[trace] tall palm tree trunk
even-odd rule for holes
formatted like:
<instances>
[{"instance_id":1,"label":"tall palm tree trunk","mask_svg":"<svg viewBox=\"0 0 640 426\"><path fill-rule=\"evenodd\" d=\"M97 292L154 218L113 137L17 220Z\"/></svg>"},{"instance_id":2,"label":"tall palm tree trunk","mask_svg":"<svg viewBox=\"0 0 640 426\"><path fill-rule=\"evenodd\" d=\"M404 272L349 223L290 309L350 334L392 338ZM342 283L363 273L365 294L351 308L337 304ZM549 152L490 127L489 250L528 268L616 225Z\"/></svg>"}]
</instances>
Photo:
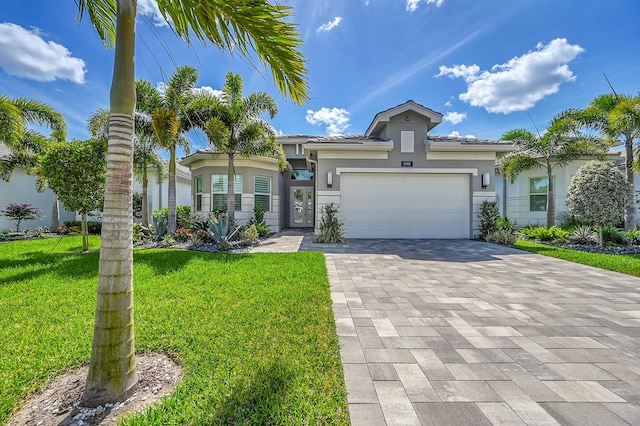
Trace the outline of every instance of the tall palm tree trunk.
<instances>
[{"instance_id":1,"label":"tall palm tree trunk","mask_svg":"<svg viewBox=\"0 0 640 426\"><path fill-rule=\"evenodd\" d=\"M632 138L628 135L626 135L625 145L626 157L626 173L627 181L630 185L631 197L632 202L630 204L627 209L625 221L625 230L631 230L635 228L637 224L637 211L635 185L635 175L633 165L634 161L633 142Z\"/></svg>"},{"instance_id":2,"label":"tall palm tree trunk","mask_svg":"<svg viewBox=\"0 0 640 426\"><path fill-rule=\"evenodd\" d=\"M234 156L229 154L228 163L228 176L227 199L227 214L232 222L235 220L235 201L234 180L235 176L234 163Z\"/></svg>"},{"instance_id":3,"label":"tall palm tree trunk","mask_svg":"<svg viewBox=\"0 0 640 426\"><path fill-rule=\"evenodd\" d=\"M148 195L148 174L146 166L143 170L142 183L142 211L141 213L142 217L141 219L144 226L149 226L149 218Z\"/></svg>"},{"instance_id":4,"label":"tall palm tree trunk","mask_svg":"<svg viewBox=\"0 0 640 426\"><path fill-rule=\"evenodd\" d=\"M555 225L555 189L553 181L552 170L550 166L551 165L547 165L548 188L547 197L547 204L546 208L547 212L547 228L551 227Z\"/></svg>"},{"instance_id":5,"label":"tall palm tree trunk","mask_svg":"<svg viewBox=\"0 0 640 426\"><path fill-rule=\"evenodd\" d=\"M132 391L138 380L135 357L133 311L132 176L132 167L135 101L134 68L136 0L117 0L116 44L113 79L111 89L111 112L109 124L109 139L107 155L107 169L102 236L99 264L99 275L96 318L90 363L82 404L93 406L124 400Z\"/></svg>"},{"instance_id":6,"label":"tall palm tree trunk","mask_svg":"<svg viewBox=\"0 0 640 426\"><path fill-rule=\"evenodd\" d=\"M170 149L170 157L168 177L168 226L167 231L170 235L175 232L177 226L176 211L176 148L174 144Z\"/></svg>"}]
</instances>

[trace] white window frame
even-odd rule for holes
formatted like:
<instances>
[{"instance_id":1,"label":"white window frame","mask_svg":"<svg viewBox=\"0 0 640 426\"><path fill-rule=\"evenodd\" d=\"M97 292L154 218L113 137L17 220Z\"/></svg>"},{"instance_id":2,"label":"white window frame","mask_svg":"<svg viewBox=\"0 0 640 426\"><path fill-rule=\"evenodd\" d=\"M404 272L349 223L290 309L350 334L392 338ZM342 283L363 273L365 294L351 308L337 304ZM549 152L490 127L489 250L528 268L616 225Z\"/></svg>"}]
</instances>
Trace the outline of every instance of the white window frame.
<instances>
[{"instance_id":1,"label":"white window frame","mask_svg":"<svg viewBox=\"0 0 640 426\"><path fill-rule=\"evenodd\" d=\"M210 207L212 212L217 207L222 207L227 208L227 203L226 199L228 178L227 174L211 174L211 203ZM234 180L235 211L241 211L242 205L243 175L235 175ZM215 203L216 195L224 195L224 206L216 206ZM217 177L222 177L222 190L215 191L215 186Z\"/></svg>"},{"instance_id":2,"label":"white window frame","mask_svg":"<svg viewBox=\"0 0 640 426\"><path fill-rule=\"evenodd\" d=\"M203 191L202 193L203 181L202 176L196 176L194 179L194 194L195 192L194 209L195 211L200 212L202 211L202 207Z\"/></svg>"},{"instance_id":3,"label":"white window frame","mask_svg":"<svg viewBox=\"0 0 640 426\"><path fill-rule=\"evenodd\" d=\"M258 206L258 197L264 197L264 196L268 197L267 207L265 210L266 212L270 212L272 207L271 205L272 199L272 181L271 177L263 176L254 176L254 206ZM258 187L257 180L259 179L266 179L269 184L269 192L258 192Z\"/></svg>"},{"instance_id":4,"label":"white window frame","mask_svg":"<svg viewBox=\"0 0 640 426\"><path fill-rule=\"evenodd\" d=\"M529 194L529 211L531 212L542 211L546 211L548 192L546 189L544 192L532 192L531 190L532 180L538 180L542 179L547 181L547 189L548 187L548 178L545 176L541 177L533 177L529 178L529 186L528 190ZM533 209L532 197L543 197L545 201L544 204L544 209L540 210L536 209Z\"/></svg>"}]
</instances>

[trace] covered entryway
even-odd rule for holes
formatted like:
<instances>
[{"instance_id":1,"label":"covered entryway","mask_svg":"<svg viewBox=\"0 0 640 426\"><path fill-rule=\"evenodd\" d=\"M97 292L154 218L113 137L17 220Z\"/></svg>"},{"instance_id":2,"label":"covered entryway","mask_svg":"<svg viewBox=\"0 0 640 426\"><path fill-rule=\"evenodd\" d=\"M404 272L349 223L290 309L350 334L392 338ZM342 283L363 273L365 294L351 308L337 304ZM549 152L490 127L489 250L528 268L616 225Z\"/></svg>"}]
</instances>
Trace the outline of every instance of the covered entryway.
<instances>
[{"instance_id":1,"label":"covered entryway","mask_svg":"<svg viewBox=\"0 0 640 426\"><path fill-rule=\"evenodd\" d=\"M293 228L302 227L313 227L314 214L314 188L310 186L292 186L290 189L290 201L289 224L288 226Z\"/></svg>"},{"instance_id":2,"label":"covered entryway","mask_svg":"<svg viewBox=\"0 0 640 426\"><path fill-rule=\"evenodd\" d=\"M340 189L341 197L340 210L344 219L345 237L350 238L400 238L465 239L470 238L471 215L470 174L374 173L345 173L340 174Z\"/></svg>"}]
</instances>

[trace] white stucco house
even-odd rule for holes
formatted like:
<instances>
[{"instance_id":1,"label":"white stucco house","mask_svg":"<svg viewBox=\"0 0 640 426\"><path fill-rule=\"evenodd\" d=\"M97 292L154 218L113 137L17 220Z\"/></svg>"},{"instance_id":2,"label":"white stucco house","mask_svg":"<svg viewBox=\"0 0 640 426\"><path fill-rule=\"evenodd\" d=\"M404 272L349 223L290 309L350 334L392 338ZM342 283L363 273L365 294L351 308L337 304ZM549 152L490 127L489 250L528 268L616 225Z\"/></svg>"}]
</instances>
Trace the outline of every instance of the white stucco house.
<instances>
[{"instance_id":1,"label":"white stucco house","mask_svg":"<svg viewBox=\"0 0 640 426\"><path fill-rule=\"evenodd\" d=\"M26 203L41 210L44 217L38 220L23 222L21 228L30 228L51 226L51 214L53 207L54 193L49 189L39 193L36 189L36 180L34 176L27 174L24 168L18 167L14 171L9 182L0 180L0 210L4 209L9 203ZM149 207L150 212L166 207L168 203L168 179L150 170L148 187ZM177 205L191 205L191 176L188 168L178 164L176 178L176 193ZM59 201L59 224L71 220L79 220L75 212L67 211ZM9 229L15 229L15 222L0 215L0 230ZM4 144L0 143L0 161L9 155L9 150ZM143 187L137 176L134 182L134 192L141 192ZM90 220L101 220L97 217L91 217Z\"/></svg>"},{"instance_id":2,"label":"white stucco house","mask_svg":"<svg viewBox=\"0 0 640 426\"><path fill-rule=\"evenodd\" d=\"M501 217L507 217L511 220L516 222L518 226L524 226L528 224L535 224L546 225L547 184L548 180L546 170L541 168L524 172L517 176L513 183L496 172L496 199L500 212ZM569 213L565 202L568 188L572 178L577 173L578 169L594 158L583 158L572 162L565 166L555 168L553 172L555 195L555 224L559 226ZM607 155L604 161L621 168L624 163L624 159L618 151ZM640 180L637 175L635 181L636 189L640 189Z\"/></svg>"},{"instance_id":3,"label":"white stucco house","mask_svg":"<svg viewBox=\"0 0 640 426\"><path fill-rule=\"evenodd\" d=\"M0 180L0 210L3 210L9 203L28 204L35 208L41 210L43 217L37 220L22 222L21 229L27 228L46 227L51 226L51 220L53 207L54 195L52 191L47 189L42 192L36 191L36 181L34 176L27 174L25 169L21 167L17 167L12 174L11 179L7 182ZM62 223L66 220L74 220L75 216L75 212L70 212L65 209L62 203L58 203L60 223ZM16 222L7 218L4 216L0 216L0 230L9 229L15 230ZM10 153L8 149L4 144L0 142L0 161L8 157Z\"/></svg>"}]
</instances>

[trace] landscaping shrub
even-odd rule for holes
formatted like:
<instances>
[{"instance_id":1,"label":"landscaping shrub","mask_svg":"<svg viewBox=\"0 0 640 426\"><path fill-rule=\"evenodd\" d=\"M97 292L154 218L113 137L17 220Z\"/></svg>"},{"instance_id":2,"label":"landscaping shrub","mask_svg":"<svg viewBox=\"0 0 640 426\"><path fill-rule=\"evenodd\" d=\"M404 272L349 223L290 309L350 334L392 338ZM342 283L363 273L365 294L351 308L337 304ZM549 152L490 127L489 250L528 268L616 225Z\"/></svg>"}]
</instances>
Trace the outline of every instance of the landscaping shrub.
<instances>
[{"instance_id":1,"label":"landscaping shrub","mask_svg":"<svg viewBox=\"0 0 640 426\"><path fill-rule=\"evenodd\" d=\"M488 242L500 244L508 246L513 246L516 242L517 239L515 235L511 230L507 229L498 229L485 236L485 240Z\"/></svg>"},{"instance_id":2,"label":"landscaping shrub","mask_svg":"<svg viewBox=\"0 0 640 426\"><path fill-rule=\"evenodd\" d=\"M633 244L636 245L640 244L640 231L636 227L635 229L629 230L626 234L626 238L629 244Z\"/></svg>"},{"instance_id":3,"label":"landscaping shrub","mask_svg":"<svg viewBox=\"0 0 640 426\"><path fill-rule=\"evenodd\" d=\"M87 228L89 235L101 235L102 222L92 221L87 221ZM65 221L63 226L70 230L71 229L77 229L79 233L82 227L82 222L74 220L75 221Z\"/></svg>"},{"instance_id":4,"label":"landscaping shrub","mask_svg":"<svg viewBox=\"0 0 640 426\"><path fill-rule=\"evenodd\" d=\"M480 237L486 240L486 236L498 230L497 222L500 218L499 217L499 213L496 201L485 200L481 203L479 216L480 222Z\"/></svg>"},{"instance_id":5,"label":"landscaping shrub","mask_svg":"<svg viewBox=\"0 0 640 426\"><path fill-rule=\"evenodd\" d=\"M255 224L252 224L244 228L241 234L241 238L243 241L254 242L258 240L259 238L259 234L257 228Z\"/></svg>"},{"instance_id":6,"label":"landscaping shrub","mask_svg":"<svg viewBox=\"0 0 640 426\"><path fill-rule=\"evenodd\" d=\"M619 231L614 227L603 227L603 239L605 243L609 243L619 245L627 245L628 241L625 234Z\"/></svg>"},{"instance_id":7,"label":"landscaping shrub","mask_svg":"<svg viewBox=\"0 0 640 426\"><path fill-rule=\"evenodd\" d=\"M538 240L542 241L565 242L568 236L569 236L569 232L562 229L556 226L548 228L538 225L531 226L527 226L521 229L518 233L521 236L525 238Z\"/></svg>"},{"instance_id":8,"label":"landscaping shrub","mask_svg":"<svg viewBox=\"0 0 640 426\"><path fill-rule=\"evenodd\" d=\"M265 209L261 206L255 206L253 210L253 217L248 221L248 225L255 225L257 231L260 237L264 237L268 235L270 231L270 226L266 224L265 215Z\"/></svg>"},{"instance_id":9,"label":"landscaping shrub","mask_svg":"<svg viewBox=\"0 0 640 426\"><path fill-rule=\"evenodd\" d=\"M6 209L0 211L0 215L2 215L8 218L17 222L16 229L16 233L20 233L20 225L22 221L27 221L34 220L38 219L42 217L41 210L31 207L31 204L24 203L20 204L14 203L10 203L4 208Z\"/></svg>"},{"instance_id":10,"label":"landscaping shrub","mask_svg":"<svg viewBox=\"0 0 640 426\"><path fill-rule=\"evenodd\" d=\"M333 202L324 206L321 210L321 215L320 233L315 235L314 241L320 243L342 243L346 241L342 230L343 223L338 220L337 215L338 209Z\"/></svg>"},{"instance_id":11,"label":"landscaping shrub","mask_svg":"<svg viewBox=\"0 0 640 426\"><path fill-rule=\"evenodd\" d=\"M504 230L509 231L512 233L514 233L518 224L515 221L513 222L507 217L504 218L499 218L496 222L497 230Z\"/></svg>"},{"instance_id":12,"label":"landscaping shrub","mask_svg":"<svg viewBox=\"0 0 640 426\"><path fill-rule=\"evenodd\" d=\"M596 244L598 240L597 234L594 230L592 226L586 225L578 225L573 228L571 235L569 235L568 240L573 243L580 244Z\"/></svg>"}]
</instances>

